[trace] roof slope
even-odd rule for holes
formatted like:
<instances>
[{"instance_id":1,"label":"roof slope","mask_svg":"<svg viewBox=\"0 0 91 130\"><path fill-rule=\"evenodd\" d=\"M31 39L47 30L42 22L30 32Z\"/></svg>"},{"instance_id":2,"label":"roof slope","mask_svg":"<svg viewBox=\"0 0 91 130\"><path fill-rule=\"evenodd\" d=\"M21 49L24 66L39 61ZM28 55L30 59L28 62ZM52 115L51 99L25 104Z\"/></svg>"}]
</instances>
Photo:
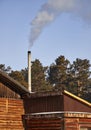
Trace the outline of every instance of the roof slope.
<instances>
[{"instance_id":1,"label":"roof slope","mask_svg":"<svg viewBox=\"0 0 91 130\"><path fill-rule=\"evenodd\" d=\"M22 96L23 95L27 93L29 93L28 89L27 89L18 82L9 76L7 75L9 74L4 73L6 72L0 71L0 82L2 83L13 91Z\"/></svg>"},{"instance_id":2,"label":"roof slope","mask_svg":"<svg viewBox=\"0 0 91 130\"><path fill-rule=\"evenodd\" d=\"M91 103L90 103L87 101L71 93L65 90L64 89L64 94L65 94L73 98L74 99L75 99L91 107Z\"/></svg>"}]
</instances>

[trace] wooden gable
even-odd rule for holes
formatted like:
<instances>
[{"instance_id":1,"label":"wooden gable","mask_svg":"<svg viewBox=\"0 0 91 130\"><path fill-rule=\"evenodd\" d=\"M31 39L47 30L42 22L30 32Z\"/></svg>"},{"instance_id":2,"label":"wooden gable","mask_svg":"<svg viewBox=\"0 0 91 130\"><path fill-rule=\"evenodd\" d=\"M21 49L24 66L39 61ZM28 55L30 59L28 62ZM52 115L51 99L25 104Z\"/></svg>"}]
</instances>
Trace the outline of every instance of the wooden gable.
<instances>
[{"instance_id":1,"label":"wooden gable","mask_svg":"<svg viewBox=\"0 0 91 130\"><path fill-rule=\"evenodd\" d=\"M22 98L24 94L25 95L29 93L29 91L23 86L15 80L9 76L5 73L1 71L0 72L0 97L15 98L20 98L22 95Z\"/></svg>"},{"instance_id":2,"label":"wooden gable","mask_svg":"<svg viewBox=\"0 0 91 130\"><path fill-rule=\"evenodd\" d=\"M0 97L9 98L20 98L20 95L13 91L5 85L2 83L0 83Z\"/></svg>"}]
</instances>

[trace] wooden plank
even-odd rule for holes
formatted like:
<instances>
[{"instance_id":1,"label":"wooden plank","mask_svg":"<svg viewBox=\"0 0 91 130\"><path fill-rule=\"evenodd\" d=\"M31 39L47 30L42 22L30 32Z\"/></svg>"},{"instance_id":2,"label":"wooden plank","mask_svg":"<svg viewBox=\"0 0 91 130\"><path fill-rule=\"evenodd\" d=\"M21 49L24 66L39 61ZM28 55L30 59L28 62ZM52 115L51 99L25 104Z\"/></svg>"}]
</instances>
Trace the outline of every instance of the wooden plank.
<instances>
[{"instance_id":1,"label":"wooden plank","mask_svg":"<svg viewBox=\"0 0 91 130\"><path fill-rule=\"evenodd\" d=\"M23 100L11 99L0 98L0 130L24 130L22 119L22 116L24 113Z\"/></svg>"},{"instance_id":2,"label":"wooden plank","mask_svg":"<svg viewBox=\"0 0 91 130\"><path fill-rule=\"evenodd\" d=\"M32 118L25 120L26 128L26 130L29 130L27 129L32 130L61 130L62 126L61 125L61 120L58 118Z\"/></svg>"}]
</instances>

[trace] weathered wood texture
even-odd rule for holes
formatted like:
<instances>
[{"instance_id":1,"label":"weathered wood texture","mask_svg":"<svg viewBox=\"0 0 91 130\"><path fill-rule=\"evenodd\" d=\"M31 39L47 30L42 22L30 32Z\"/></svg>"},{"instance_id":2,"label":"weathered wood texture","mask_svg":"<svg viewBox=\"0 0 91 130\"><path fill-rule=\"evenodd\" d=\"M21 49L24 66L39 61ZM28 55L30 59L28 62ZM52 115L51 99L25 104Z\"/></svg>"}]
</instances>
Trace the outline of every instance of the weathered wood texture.
<instances>
[{"instance_id":1,"label":"weathered wood texture","mask_svg":"<svg viewBox=\"0 0 91 130\"><path fill-rule=\"evenodd\" d=\"M81 128L84 128L84 130L91 130L91 114L89 113L90 114L86 113L69 113L68 111L68 113L50 114L46 115L46 114L41 115L43 114L28 115L28 114L23 116L23 119L25 123L24 122L25 126L25 130L81 130Z\"/></svg>"},{"instance_id":2,"label":"weathered wood texture","mask_svg":"<svg viewBox=\"0 0 91 130\"><path fill-rule=\"evenodd\" d=\"M86 119L88 118L81 118L79 119L80 127L83 128L85 127L89 129L87 130L91 130L91 118ZM85 125L84 126L84 124L85 124Z\"/></svg>"},{"instance_id":3,"label":"weathered wood texture","mask_svg":"<svg viewBox=\"0 0 91 130\"><path fill-rule=\"evenodd\" d=\"M55 96L50 96L40 97L26 98L24 99L25 113L27 114L32 113L47 112L59 111L63 111L64 110L63 107L63 96L59 95L53 95Z\"/></svg>"},{"instance_id":4,"label":"weathered wood texture","mask_svg":"<svg viewBox=\"0 0 91 130\"><path fill-rule=\"evenodd\" d=\"M82 102L74 98L74 100L72 97L65 94L64 97L64 102L63 100L64 106L64 111L69 111L82 112L91 112L91 106L89 106L86 104L85 104Z\"/></svg>"},{"instance_id":5,"label":"weathered wood texture","mask_svg":"<svg viewBox=\"0 0 91 130\"><path fill-rule=\"evenodd\" d=\"M26 119L25 122L25 130L62 130L62 124L61 126L62 122L61 124L61 119L57 118L29 118L31 119Z\"/></svg>"},{"instance_id":6,"label":"weathered wood texture","mask_svg":"<svg viewBox=\"0 0 91 130\"><path fill-rule=\"evenodd\" d=\"M7 88L9 88L9 90L11 90L15 93L16 93L20 96L22 96L28 94L29 94L29 93L28 89L27 89L18 82L12 78L7 74L4 72L0 70L0 83L6 86L6 89L4 88L1 89L1 85L0 88L0 93L2 96L2 90L5 89L5 91L3 91L3 95L4 94L5 97L7 94L8 93L4 93L5 92L7 92ZM9 96L11 95L8 95L8 97ZM3 87L3 86L2 85L2 87ZM11 93L12 92L10 92L10 93ZM0 95L0 97L1 97L1 96ZM11 97L9 97L9 98L10 98Z\"/></svg>"},{"instance_id":7,"label":"weathered wood texture","mask_svg":"<svg viewBox=\"0 0 91 130\"><path fill-rule=\"evenodd\" d=\"M16 93L6 86L4 84L0 83L0 97L11 98L20 98L20 95Z\"/></svg>"},{"instance_id":8,"label":"weathered wood texture","mask_svg":"<svg viewBox=\"0 0 91 130\"><path fill-rule=\"evenodd\" d=\"M0 98L0 130L24 130L22 120L22 115L24 114L23 101L19 99L14 99Z\"/></svg>"},{"instance_id":9,"label":"weathered wood texture","mask_svg":"<svg viewBox=\"0 0 91 130\"><path fill-rule=\"evenodd\" d=\"M26 98L24 99L25 113L27 114L32 113L47 112L62 111L68 111L83 112L91 112L91 106L89 106L86 104L68 95L64 94L63 95L59 94L61 95L50 95L38 97L33 97L31 96L30 98Z\"/></svg>"},{"instance_id":10,"label":"weathered wood texture","mask_svg":"<svg viewBox=\"0 0 91 130\"><path fill-rule=\"evenodd\" d=\"M80 130L80 128L89 128L86 130L91 130L91 117L90 119L84 118L66 118L65 121L65 130Z\"/></svg>"},{"instance_id":11,"label":"weathered wood texture","mask_svg":"<svg viewBox=\"0 0 91 130\"><path fill-rule=\"evenodd\" d=\"M74 113L64 113L64 122L65 130L81 130L79 129L84 128L86 130L91 130L91 113L76 113L72 112Z\"/></svg>"},{"instance_id":12,"label":"weathered wood texture","mask_svg":"<svg viewBox=\"0 0 91 130\"><path fill-rule=\"evenodd\" d=\"M71 118L65 118L64 121L65 129L68 130L80 130L79 127L79 118L73 118L75 117Z\"/></svg>"}]
</instances>

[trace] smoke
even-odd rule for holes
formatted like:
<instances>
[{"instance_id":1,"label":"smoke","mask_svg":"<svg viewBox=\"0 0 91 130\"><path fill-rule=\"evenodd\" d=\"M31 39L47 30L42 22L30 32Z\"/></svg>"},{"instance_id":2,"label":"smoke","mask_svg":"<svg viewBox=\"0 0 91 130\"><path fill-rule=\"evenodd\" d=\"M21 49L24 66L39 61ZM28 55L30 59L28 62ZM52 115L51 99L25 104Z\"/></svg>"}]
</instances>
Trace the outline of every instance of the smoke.
<instances>
[{"instance_id":1,"label":"smoke","mask_svg":"<svg viewBox=\"0 0 91 130\"><path fill-rule=\"evenodd\" d=\"M47 3L43 4L41 8L34 19L32 20L31 25L30 40L30 48L39 36L45 27L56 19L60 14L65 13L69 13L79 17L83 20L89 23L91 22L91 0L48 0Z\"/></svg>"}]
</instances>

